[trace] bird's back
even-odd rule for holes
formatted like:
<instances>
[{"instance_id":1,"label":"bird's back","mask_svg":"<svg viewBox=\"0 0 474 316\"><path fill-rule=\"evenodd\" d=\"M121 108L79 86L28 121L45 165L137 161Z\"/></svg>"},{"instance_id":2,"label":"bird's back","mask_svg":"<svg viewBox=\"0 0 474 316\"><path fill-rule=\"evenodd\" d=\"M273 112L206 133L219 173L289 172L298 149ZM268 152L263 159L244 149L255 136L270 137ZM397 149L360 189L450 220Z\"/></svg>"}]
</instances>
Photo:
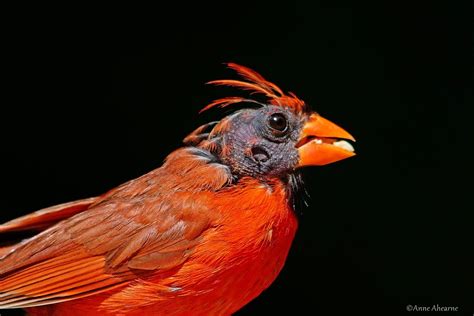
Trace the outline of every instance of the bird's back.
<instances>
[{"instance_id":1,"label":"bird's back","mask_svg":"<svg viewBox=\"0 0 474 316\"><path fill-rule=\"evenodd\" d=\"M282 267L296 230L296 219L289 205L285 186L278 180L263 183L253 178L243 178L233 185L227 187L229 173L224 166L206 160L202 152L187 147L172 154L165 165L104 195L82 212L64 220L23 244L1 260L0 292L7 294L0 299L1 307L30 307L30 314L67 315L120 314L187 315L191 310L193 315L230 314L254 298L270 285ZM205 187L196 185L197 174Z\"/></svg>"}]
</instances>

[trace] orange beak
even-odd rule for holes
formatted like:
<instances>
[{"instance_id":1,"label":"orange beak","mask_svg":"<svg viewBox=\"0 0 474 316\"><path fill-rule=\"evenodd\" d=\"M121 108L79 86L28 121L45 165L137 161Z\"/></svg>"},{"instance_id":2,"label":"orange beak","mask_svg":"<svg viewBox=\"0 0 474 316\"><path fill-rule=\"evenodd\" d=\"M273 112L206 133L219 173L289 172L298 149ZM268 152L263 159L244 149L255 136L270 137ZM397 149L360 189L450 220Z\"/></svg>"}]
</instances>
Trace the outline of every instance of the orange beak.
<instances>
[{"instance_id":1,"label":"orange beak","mask_svg":"<svg viewBox=\"0 0 474 316\"><path fill-rule=\"evenodd\" d=\"M326 165L355 155L353 146L344 139L350 140L355 142L355 139L345 130L333 123L317 114L311 114L308 120L303 127L299 141L296 146L298 149L300 159L297 167Z\"/></svg>"}]
</instances>

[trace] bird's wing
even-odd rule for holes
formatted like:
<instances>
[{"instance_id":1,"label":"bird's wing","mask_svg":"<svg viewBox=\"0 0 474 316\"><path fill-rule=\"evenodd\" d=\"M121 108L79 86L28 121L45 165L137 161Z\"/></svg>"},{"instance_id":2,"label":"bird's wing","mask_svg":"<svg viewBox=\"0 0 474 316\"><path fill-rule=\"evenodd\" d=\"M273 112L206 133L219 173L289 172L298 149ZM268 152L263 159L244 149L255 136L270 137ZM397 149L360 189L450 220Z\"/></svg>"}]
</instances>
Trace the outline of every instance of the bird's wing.
<instances>
[{"instance_id":1,"label":"bird's wing","mask_svg":"<svg viewBox=\"0 0 474 316\"><path fill-rule=\"evenodd\" d=\"M85 210L98 199L98 196L57 205L43 209L15 219L0 225L0 233L15 232L19 231L34 230L40 231L51 226L64 219L72 216Z\"/></svg>"},{"instance_id":2,"label":"bird's wing","mask_svg":"<svg viewBox=\"0 0 474 316\"><path fill-rule=\"evenodd\" d=\"M206 210L206 194L178 193L164 197L158 194L139 195L134 197L110 199L96 204L88 210L59 223L20 245L7 255L0 259L0 308L21 308L38 306L72 300L106 291L129 284L133 280L148 273L160 273L179 266L185 262L204 233L212 225L208 215L213 213Z\"/></svg>"}]
</instances>

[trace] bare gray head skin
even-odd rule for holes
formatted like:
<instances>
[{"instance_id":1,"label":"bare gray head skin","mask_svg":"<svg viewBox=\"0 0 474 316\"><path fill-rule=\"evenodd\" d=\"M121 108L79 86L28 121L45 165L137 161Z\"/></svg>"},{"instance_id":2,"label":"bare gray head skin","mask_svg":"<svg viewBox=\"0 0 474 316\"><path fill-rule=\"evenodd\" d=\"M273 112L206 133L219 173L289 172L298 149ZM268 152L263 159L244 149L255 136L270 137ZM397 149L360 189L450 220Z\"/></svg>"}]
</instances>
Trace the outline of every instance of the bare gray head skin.
<instances>
[{"instance_id":1,"label":"bare gray head skin","mask_svg":"<svg viewBox=\"0 0 474 316\"><path fill-rule=\"evenodd\" d=\"M256 109L247 109L236 112L226 118L217 125L214 130L218 132L227 131L219 135L219 159L231 168L233 174L240 176L250 176L254 177L271 176L279 177L284 176L294 171L298 162L298 152L296 147L304 120L299 116L297 116L289 109L271 105Z\"/></svg>"}]
</instances>

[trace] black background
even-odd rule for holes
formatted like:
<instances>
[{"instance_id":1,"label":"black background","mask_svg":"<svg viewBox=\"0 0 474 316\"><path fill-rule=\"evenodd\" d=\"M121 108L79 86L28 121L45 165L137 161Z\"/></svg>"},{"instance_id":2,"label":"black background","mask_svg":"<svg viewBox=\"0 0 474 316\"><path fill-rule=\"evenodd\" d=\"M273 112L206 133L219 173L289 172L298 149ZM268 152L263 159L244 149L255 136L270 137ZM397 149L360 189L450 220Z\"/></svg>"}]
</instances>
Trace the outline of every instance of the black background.
<instances>
[{"instance_id":1,"label":"black background","mask_svg":"<svg viewBox=\"0 0 474 316\"><path fill-rule=\"evenodd\" d=\"M237 3L205 5L178 3L170 7L139 8L74 8L56 7L26 8L11 13L3 35L1 133L0 160L2 191L1 220L5 221L40 208L72 200L96 195L159 166L166 155L179 146L182 138L200 124L217 117L219 111L198 115L197 111L214 98L234 94L235 90L205 86L206 81L233 76L221 63L231 61L250 66L286 90L293 91L324 116L344 127L356 137L357 157L333 165L306 170L305 177L311 200L310 207L303 211L300 228L284 270L272 286L237 315L258 315L270 313L333 315L374 314L378 315L407 314L406 305L458 306L461 314L472 315L474 292L472 178L469 174L472 160L472 118L467 111L474 106L473 92L472 3L457 1L442 4L414 2L351 3L340 1L314 1L311 5L293 2L282 4L251 4Z\"/></svg>"}]
</instances>

